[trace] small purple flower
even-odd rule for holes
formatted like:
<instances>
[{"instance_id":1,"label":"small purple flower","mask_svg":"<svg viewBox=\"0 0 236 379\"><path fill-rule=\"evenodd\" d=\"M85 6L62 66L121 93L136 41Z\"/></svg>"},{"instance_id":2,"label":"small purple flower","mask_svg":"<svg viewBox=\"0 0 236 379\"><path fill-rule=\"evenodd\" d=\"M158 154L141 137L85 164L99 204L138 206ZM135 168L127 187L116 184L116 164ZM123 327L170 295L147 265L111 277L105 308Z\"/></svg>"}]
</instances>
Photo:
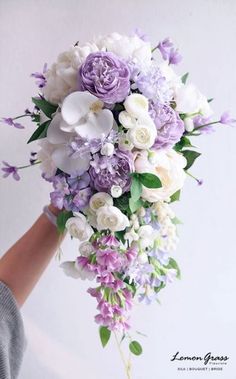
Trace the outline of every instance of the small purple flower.
<instances>
[{"instance_id":1,"label":"small purple flower","mask_svg":"<svg viewBox=\"0 0 236 379\"><path fill-rule=\"evenodd\" d=\"M178 49L175 49L172 41L168 38L166 38L158 44L157 48L159 49L163 59L168 61L169 64L177 64L182 60L182 56L179 54Z\"/></svg>"},{"instance_id":2,"label":"small purple flower","mask_svg":"<svg viewBox=\"0 0 236 379\"><path fill-rule=\"evenodd\" d=\"M236 124L236 119L232 118L229 113L228 111L227 111L223 113L220 118L220 123L223 124L231 126L235 126Z\"/></svg>"},{"instance_id":3,"label":"small purple flower","mask_svg":"<svg viewBox=\"0 0 236 379\"><path fill-rule=\"evenodd\" d=\"M42 73L38 72L35 72L31 74L31 77L33 77L37 79L36 82L36 84L39 88L43 88L46 84L46 78L44 74L46 73L47 69L47 64L45 63L43 67L43 71Z\"/></svg>"},{"instance_id":4,"label":"small purple flower","mask_svg":"<svg viewBox=\"0 0 236 379\"><path fill-rule=\"evenodd\" d=\"M104 249L106 250L98 250L96 253L96 255L97 263L105 268L106 270L111 271L119 271L122 265L122 261L121 257L119 253L113 250L109 249Z\"/></svg>"},{"instance_id":5,"label":"small purple flower","mask_svg":"<svg viewBox=\"0 0 236 379\"><path fill-rule=\"evenodd\" d=\"M12 175L15 180L18 181L20 180L20 177L18 173L18 168L14 166L9 165L7 162L3 161L1 162L6 166L2 168L3 173L4 171L3 177L6 178L10 175Z\"/></svg>"},{"instance_id":6,"label":"small purple flower","mask_svg":"<svg viewBox=\"0 0 236 379\"><path fill-rule=\"evenodd\" d=\"M21 124L17 122L14 121L14 119L9 117L10 118L3 118L2 117L1 122L5 123L10 126L12 126L18 129L24 129L25 127Z\"/></svg>"},{"instance_id":7,"label":"small purple flower","mask_svg":"<svg viewBox=\"0 0 236 379\"><path fill-rule=\"evenodd\" d=\"M79 71L79 79L82 90L87 90L94 95L106 103L111 104L123 101L129 93L130 87L130 74L128 66L124 61L114 54L110 52L97 52L89 54Z\"/></svg>"},{"instance_id":8,"label":"small purple flower","mask_svg":"<svg viewBox=\"0 0 236 379\"><path fill-rule=\"evenodd\" d=\"M133 34L134 36L138 36L139 38L145 42L149 42L150 39L149 39L148 35L144 33L141 29L137 27L136 29L135 27Z\"/></svg>"},{"instance_id":9,"label":"small purple flower","mask_svg":"<svg viewBox=\"0 0 236 379\"><path fill-rule=\"evenodd\" d=\"M153 119L157 129L157 137L154 144L154 148L159 149L164 149L169 148L175 145L179 141L185 130L183 121L181 120L179 116L169 105L165 104L156 103L150 105L150 114Z\"/></svg>"}]
</instances>

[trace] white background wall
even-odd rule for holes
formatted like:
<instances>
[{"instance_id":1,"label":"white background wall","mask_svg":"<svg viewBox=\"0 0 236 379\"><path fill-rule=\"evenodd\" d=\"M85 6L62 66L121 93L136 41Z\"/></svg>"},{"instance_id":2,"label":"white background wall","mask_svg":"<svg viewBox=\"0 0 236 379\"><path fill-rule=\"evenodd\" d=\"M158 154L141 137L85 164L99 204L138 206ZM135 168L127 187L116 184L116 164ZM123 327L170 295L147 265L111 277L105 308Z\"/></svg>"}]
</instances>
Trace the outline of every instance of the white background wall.
<instances>
[{"instance_id":1,"label":"white background wall","mask_svg":"<svg viewBox=\"0 0 236 379\"><path fill-rule=\"evenodd\" d=\"M182 268L182 280L171 285L159 295L163 305L137 306L132 317L134 328L147 334L149 338L139 337L144 347L143 357L135 358L133 379L215 378L236 379L235 346L236 315L235 306L235 267L236 263L235 200L236 187L235 172L235 151L236 129L219 126L217 134L199 138L195 143L203 154L192 171L204 180L204 185L199 187L190 179L186 182L181 202L177 207L178 215L185 223L180 229L181 240L176 256ZM113 31L128 33L138 26L148 33L154 45L162 38L169 36L178 44L184 60L179 69L183 73L190 70L192 79L207 96L215 97L214 108L217 115L229 108L236 117L235 96L236 81L235 68L236 2L232 0L184 0L180 1L142 0L111 1L105 0L36 0L0 0L0 116L17 115L30 105L30 98L37 90L29 74L34 71L39 71L45 62L52 63L58 54L77 40L84 42L97 33L107 33ZM53 260L23 310L28 340L28 345L20 379L124 379L124 374L114 341L105 350L101 348L93 318L95 311L95 301L86 294L87 284L67 279L58 267L58 262ZM48 200L50 186L41 179L39 171L37 167L23 171L19 184L10 179L0 181L0 196L1 254L30 227ZM32 133L34 127L28 122L23 132L4 125L0 125L0 158L15 164L25 164L34 146L26 146L25 142ZM177 351L190 355L201 355L210 351L216 355L230 355L230 361L223 372L178 372L176 364L170 362L170 358ZM63 245L65 259L76 256L76 248L68 238Z\"/></svg>"}]
</instances>

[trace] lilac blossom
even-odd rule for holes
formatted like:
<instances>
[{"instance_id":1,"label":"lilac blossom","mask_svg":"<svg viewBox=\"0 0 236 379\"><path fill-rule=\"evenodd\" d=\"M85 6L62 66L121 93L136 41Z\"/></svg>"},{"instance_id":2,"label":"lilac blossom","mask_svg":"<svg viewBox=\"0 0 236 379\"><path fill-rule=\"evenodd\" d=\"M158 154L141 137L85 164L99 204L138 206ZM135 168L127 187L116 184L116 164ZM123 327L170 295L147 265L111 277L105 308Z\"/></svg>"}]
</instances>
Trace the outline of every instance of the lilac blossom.
<instances>
[{"instance_id":1,"label":"lilac blossom","mask_svg":"<svg viewBox=\"0 0 236 379\"><path fill-rule=\"evenodd\" d=\"M169 148L175 145L180 139L183 134L185 129L183 121L181 120L179 116L169 105L165 104L156 103L156 104L150 103L150 114L156 126L157 130L157 137L154 144L154 148L159 149L164 149Z\"/></svg>"},{"instance_id":2,"label":"lilac blossom","mask_svg":"<svg viewBox=\"0 0 236 379\"><path fill-rule=\"evenodd\" d=\"M159 230L160 228L160 227L159 223L157 219L157 216L153 214L153 212L150 208L146 208L145 211L145 213L143 217L141 217L141 221L143 221L146 223L144 224L150 225L154 228L152 229Z\"/></svg>"},{"instance_id":3,"label":"lilac blossom","mask_svg":"<svg viewBox=\"0 0 236 379\"><path fill-rule=\"evenodd\" d=\"M15 119L8 117L9 118L4 117L6 118L2 118L1 121L2 122L10 126L12 126L18 129L24 129L25 127L21 124L17 122L15 122Z\"/></svg>"},{"instance_id":4,"label":"lilac blossom","mask_svg":"<svg viewBox=\"0 0 236 379\"><path fill-rule=\"evenodd\" d=\"M111 193L111 187L114 185L120 186L123 193L129 190L131 182L131 178L130 173L134 171L133 164L133 156L128 152L123 152L118 149L116 149L111 157L103 156L100 154L95 154L90 164L91 166L89 171L91 178L91 185L98 191Z\"/></svg>"},{"instance_id":5,"label":"lilac blossom","mask_svg":"<svg viewBox=\"0 0 236 379\"><path fill-rule=\"evenodd\" d=\"M169 64L177 64L182 60L182 56L179 53L178 49L175 49L172 41L168 38L166 38L157 45L157 47L159 50L161 54L163 59L168 61Z\"/></svg>"},{"instance_id":6,"label":"lilac blossom","mask_svg":"<svg viewBox=\"0 0 236 379\"><path fill-rule=\"evenodd\" d=\"M86 90L88 91L106 103L111 104L123 101L129 93L130 87L130 73L126 62L111 52L103 52L101 51L89 54L85 61L80 68L79 73L79 79L82 90Z\"/></svg>"},{"instance_id":7,"label":"lilac blossom","mask_svg":"<svg viewBox=\"0 0 236 379\"><path fill-rule=\"evenodd\" d=\"M236 122L236 119L232 118L229 113L228 111L227 111L223 113L220 118L220 123L223 124L231 126L235 126Z\"/></svg>"},{"instance_id":8,"label":"lilac blossom","mask_svg":"<svg viewBox=\"0 0 236 379\"><path fill-rule=\"evenodd\" d=\"M43 69L42 73L38 72L35 72L31 74L31 77L34 77L36 80L36 84L40 89L44 87L46 84L46 78L44 74L47 72L47 64L45 63L43 67Z\"/></svg>"},{"instance_id":9,"label":"lilac blossom","mask_svg":"<svg viewBox=\"0 0 236 379\"><path fill-rule=\"evenodd\" d=\"M154 247L148 254L149 256L154 258L158 260L162 265L168 265L169 261L169 254L165 251L164 251L157 247Z\"/></svg>"},{"instance_id":10,"label":"lilac blossom","mask_svg":"<svg viewBox=\"0 0 236 379\"><path fill-rule=\"evenodd\" d=\"M15 180L18 181L20 180L20 177L18 173L18 168L14 166L12 166L6 162L4 161L1 162L3 163L5 167L1 168L3 172L4 172L3 177L6 178L10 175L12 175Z\"/></svg>"}]
</instances>

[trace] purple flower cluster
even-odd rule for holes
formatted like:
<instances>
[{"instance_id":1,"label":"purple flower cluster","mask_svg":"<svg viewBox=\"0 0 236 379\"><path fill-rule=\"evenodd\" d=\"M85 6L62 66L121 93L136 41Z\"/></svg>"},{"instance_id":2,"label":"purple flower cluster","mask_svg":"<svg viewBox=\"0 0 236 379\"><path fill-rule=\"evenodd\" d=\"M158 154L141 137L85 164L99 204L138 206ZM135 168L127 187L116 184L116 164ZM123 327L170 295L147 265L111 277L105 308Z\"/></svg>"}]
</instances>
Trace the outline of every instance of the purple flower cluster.
<instances>
[{"instance_id":1,"label":"purple flower cluster","mask_svg":"<svg viewBox=\"0 0 236 379\"><path fill-rule=\"evenodd\" d=\"M17 167L11 165L4 161L1 163L3 163L5 167L4 167L0 169L4 172L3 177L6 178L10 175L12 175L15 180L18 181L20 180L20 176L19 176Z\"/></svg>"},{"instance_id":2,"label":"purple flower cluster","mask_svg":"<svg viewBox=\"0 0 236 379\"><path fill-rule=\"evenodd\" d=\"M177 113L172 109L169 105L165 104L164 105L159 103L153 104L153 102L150 106L150 114L153 119L157 129L157 137L154 146L154 148L158 149L169 148L175 145L180 139L184 132L184 124Z\"/></svg>"},{"instance_id":3,"label":"purple flower cluster","mask_svg":"<svg viewBox=\"0 0 236 379\"><path fill-rule=\"evenodd\" d=\"M60 209L64 208L69 211L80 211L84 209L88 204L93 192L90 186L90 177L88 173L84 173L81 177L72 177L68 175L64 174L60 174L51 179L54 189L54 191L50 193L50 197L53 205Z\"/></svg>"},{"instance_id":4,"label":"purple flower cluster","mask_svg":"<svg viewBox=\"0 0 236 379\"><path fill-rule=\"evenodd\" d=\"M112 185L116 185L121 187L123 193L129 191L131 182L131 178L130 173L134 171L133 162L133 157L131 153L127 152L123 152L118 149L116 149L114 153L111 157L104 156L99 153L95 154L91 162L91 166L89 171L91 178L91 184L97 191L106 192L110 193Z\"/></svg>"},{"instance_id":5,"label":"purple flower cluster","mask_svg":"<svg viewBox=\"0 0 236 379\"><path fill-rule=\"evenodd\" d=\"M178 49L175 49L173 44L171 40L168 38L165 39L159 43L157 47L160 51L163 59L168 61L169 64L177 64L182 60L182 56L179 53Z\"/></svg>"},{"instance_id":6,"label":"purple flower cluster","mask_svg":"<svg viewBox=\"0 0 236 379\"><path fill-rule=\"evenodd\" d=\"M35 72L31 74L31 77L34 77L36 80L36 84L41 90L46 84L46 79L45 74L47 71L47 64L45 63L43 67L43 69L42 73L38 72Z\"/></svg>"},{"instance_id":7,"label":"purple flower cluster","mask_svg":"<svg viewBox=\"0 0 236 379\"><path fill-rule=\"evenodd\" d=\"M129 328L129 325L127 321L129 316L128 312L132 306L132 300L133 296L131 291L127 287L124 281L119 278L127 267L137 257L137 251L131 248L125 251L121 250L120 243L117 238L111 235L104 235L99 237L92 243L93 251L89 257L78 256L76 263L78 267L87 272L89 277L92 275L96 276L100 287L94 288L89 288L90 295L96 298L98 304L96 308L100 311L95 317L95 321L99 324L107 327L111 330L125 330Z\"/></svg>"},{"instance_id":8,"label":"purple flower cluster","mask_svg":"<svg viewBox=\"0 0 236 379\"><path fill-rule=\"evenodd\" d=\"M1 119L1 123L2 122L10 126L12 126L18 129L24 129L24 126L21 124L17 122L14 122L16 121L12 118L8 117L7 118L5 117Z\"/></svg>"},{"instance_id":9,"label":"purple flower cluster","mask_svg":"<svg viewBox=\"0 0 236 379\"><path fill-rule=\"evenodd\" d=\"M130 89L130 74L128 66L121 58L110 52L98 52L90 54L82 65L79 71L79 80L82 90L86 90L88 91L106 103L111 104L123 101L128 94Z\"/></svg>"}]
</instances>

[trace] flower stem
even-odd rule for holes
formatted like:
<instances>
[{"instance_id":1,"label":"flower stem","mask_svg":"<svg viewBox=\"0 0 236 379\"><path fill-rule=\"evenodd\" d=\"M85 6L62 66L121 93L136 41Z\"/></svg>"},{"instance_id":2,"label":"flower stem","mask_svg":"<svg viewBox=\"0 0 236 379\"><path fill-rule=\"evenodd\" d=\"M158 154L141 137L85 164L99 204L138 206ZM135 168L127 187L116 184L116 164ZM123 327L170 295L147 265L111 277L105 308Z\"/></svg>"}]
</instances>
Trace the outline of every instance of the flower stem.
<instances>
[{"instance_id":1,"label":"flower stem","mask_svg":"<svg viewBox=\"0 0 236 379\"><path fill-rule=\"evenodd\" d=\"M216 120L218 121L211 122L195 127L193 131L191 132L185 133L189 136L197 136L200 134L195 134L193 133L203 128L211 125L220 123L220 120Z\"/></svg>"},{"instance_id":2,"label":"flower stem","mask_svg":"<svg viewBox=\"0 0 236 379\"><path fill-rule=\"evenodd\" d=\"M121 358L124 365L127 378L128 379L132 379L131 376L131 369L130 358L127 363L126 360L126 359L122 350L119 342L118 339L116 332L114 332L114 334L115 338L119 353L120 353Z\"/></svg>"},{"instance_id":3,"label":"flower stem","mask_svg":"<svg viewBox=\"0 0 236 379\"><path fill-rule=\"evenodd\" d=\"M35 162L31 164L23 166L17 167L18 171L20 169L29 168L27 167L32 167L33 166L41 163L41 161L36 161L38 162Z\"/></svg>"}]
</instances>

